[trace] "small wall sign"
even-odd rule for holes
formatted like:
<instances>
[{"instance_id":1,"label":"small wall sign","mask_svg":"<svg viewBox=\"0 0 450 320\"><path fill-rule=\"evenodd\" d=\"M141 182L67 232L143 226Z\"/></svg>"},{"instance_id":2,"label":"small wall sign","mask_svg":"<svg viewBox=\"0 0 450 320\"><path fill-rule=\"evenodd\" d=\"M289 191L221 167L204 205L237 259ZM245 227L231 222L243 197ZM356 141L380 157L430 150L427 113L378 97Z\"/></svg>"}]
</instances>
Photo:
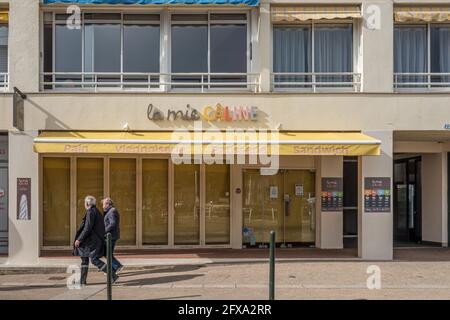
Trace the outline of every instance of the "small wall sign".
<instances>
[{"instance_id":1,"label":"small wall sign","mask_svg":"<svg viewBox=\"0 0 450 320\"><path fill-rule=\"evenodd\" d=\"M31 220L31 178L17 178L17 220Z\"/></svg>"},{"instance_id":2,"label":"small wall sign","mask_svg":"<svg viewBox=\"0 0 450 320\"><path fill-rule=\"evenodd\" d=\"M339 178L322 178L321 182L322 182L321 210L326 212L343 211L343 182L342 178L338 177Z\"/></svg>"},{"instance_id":3,"label":"small wall sign","mask_svg":"<svg viewBox=\"0 0 450 320\"><path fill-rule=\"evenodd\" d=\"M391 212L391 179L388 177L366 177L364 180L364 212L370 213L373 212Z\"/></svg>"}]
</instances>

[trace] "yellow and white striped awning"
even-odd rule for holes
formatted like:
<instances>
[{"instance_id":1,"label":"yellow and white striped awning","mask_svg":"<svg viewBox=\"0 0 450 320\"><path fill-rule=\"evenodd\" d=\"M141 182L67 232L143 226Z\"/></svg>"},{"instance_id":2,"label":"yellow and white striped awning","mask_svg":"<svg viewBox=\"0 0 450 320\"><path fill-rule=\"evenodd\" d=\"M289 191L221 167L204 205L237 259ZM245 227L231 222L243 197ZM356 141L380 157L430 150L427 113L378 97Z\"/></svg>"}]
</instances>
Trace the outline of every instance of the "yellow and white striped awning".
<instances>
[{"instance_id":1,"label":"yellow and white striped awning","mask_svg":"<svg viewBox=\"0 0 450 320\"><path fill-rule=\"evenodd\" d=\"M450 21L450 6L442 7L396 7L394 10L394 16L395 22L446 22Z\"/></svg>"},{"instance_id":2,"label":"yellow and white striped awning","mask_svg":"<svg viewBox=\"0 0 450 320\"><path fill-rule=\"evenodd\" d=\"M363 155L372 156L380 155L380 141L376 139L358 132L274 132L265 134L260 132L206 132L176 131L172 132L164 131L155 131L151 132L42 132L34 141L34 149L36 153L70 154L169 154L183 148L183 153L208 153L213 149L223 154L230 152L234 154L254 154L263 151L273 155L322 155L359 156Z\"/></svg>"},{"instance_id":3,"label":"yellow and white striped awning","mask_svg":"<svg viewBox=\"0 0 450 320\"><path fill-rule=\"evenodd\" d=\"M361 18L362 16L360 6L290 6L292 7L282 6L279 7L275 6L271 8L271 16L272 22L278 23L283 22L301 22L310 20L331 19L338 19Z\"/></svg>"},{"instance_id":4,"label":"yellow and white striped awning","mask_svg":"<svg viewBox=\"0 0 450 320\"><path fill-rule=\"evenodd\" d=\"M9 12L4 10L0 10L0 23L8 23L9 19Z\"/></svg>"}]
</instances>

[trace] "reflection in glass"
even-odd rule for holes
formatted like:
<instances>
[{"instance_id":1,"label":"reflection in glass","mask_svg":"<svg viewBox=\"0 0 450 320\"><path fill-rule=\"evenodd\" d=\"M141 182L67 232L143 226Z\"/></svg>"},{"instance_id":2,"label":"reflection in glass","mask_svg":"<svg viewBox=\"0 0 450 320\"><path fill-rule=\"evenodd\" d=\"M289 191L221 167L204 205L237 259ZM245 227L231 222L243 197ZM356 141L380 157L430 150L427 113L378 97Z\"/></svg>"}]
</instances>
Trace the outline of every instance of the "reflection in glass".
<instances>
[{"instance_id":1,"label":"reflection in glass","mask_svg":"<svg viewBox=\"0 0 450 320\"><path fill-rule=\"evenodd\" d=\"M68 246L71 244L70 233L70 158L44 158L43 161L43 246Z\"/></svg>"},{"instance_id":2,"label":"reflection in glass","mask_svg":"<svg viewBox=\"0 0 450 320\"><path fill-rule=\"evenodd\" d=\"M450 73L450 27L447 23L447 25L433 25L431 28L431 46L430 50L431 58L431 73ZM450 76L432 76L432 82L443 82L450 83ZM448 83L446 86L448 87Z\"/></svg>"},{"instance_id":3,"label":"reflection in glass","mask_svg":"<svg viewBox=\"0 0 450 320\"><path fill-rule=\"evenodd\" d=\"M136 245L136 159L110 159L110 193L116 207L119 210L120 218L121 238L118 244L125 245Z\"/></svg>"},{"instance_id":4,"label":"reflection in glass","mask_svg":"<svg viewBox=\"0 0 450 320\"><path fill-rule=\"evenodd\" d=\"M175 209L174 224L174 239L176 245L186 245L199 244L199 236L200 238L199 227L200 199L200 169L199 165L182 164L182 165L174 165L174 205Z\"/></svg>"},{"instance_id":5,"label":"reflection in glass","mask_svg":"<svg viewBox=\"0 0 450 320\"><path fill-rule=\"evenodd\" d=\"M205 170L206 175L205 222L205 236L206 244L230 244L230 171L228 165L206 165Z\"/></svg>"},{"instance_id":6,"label":"reflection in glass","mask_svg":"<svg viewBox=\"0 0 450 320\"><path fill-rule=\"evenodd\" d=\"M168 164L167 160L142 160L142 220L143 224L142 229L142 241L144 245L168 245Z\"/></svg>"},{"instance_id":7,"label":"reflection in glass","mask_svg":"<svg viewBox=\"0 0 450 320\"><path fill-rule=\"evenodd\" d=\"M103 158L79 158L77 161L77 207L76 220L78 224L84 216L86 210L84 204L84 200L87 195L90 195L95 197L97 201L97 208L102 212L101 200L104 196L104 183Z\"/></svg>"}]
</instances>

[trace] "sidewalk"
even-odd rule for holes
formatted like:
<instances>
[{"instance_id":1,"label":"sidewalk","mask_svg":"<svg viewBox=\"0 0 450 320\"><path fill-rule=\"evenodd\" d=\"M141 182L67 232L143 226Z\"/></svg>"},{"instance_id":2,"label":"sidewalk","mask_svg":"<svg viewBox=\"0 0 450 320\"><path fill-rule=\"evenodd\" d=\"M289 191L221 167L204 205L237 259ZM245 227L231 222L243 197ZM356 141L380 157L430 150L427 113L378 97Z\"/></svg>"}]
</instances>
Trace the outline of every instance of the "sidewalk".
<instances>
[{"instance_id":1,"label":"sidewalk","mask_svg":"<svg viewBox=\"0 0 450 320\"><path fill-rule=\"evenodd\" d=\"M276 263L276 298L281 299L450 299L450 261L413 262L405 261L382 262L344 261L333 262L325 261L288 261ZM253 263L237 263L198 265L158 266L132 269L126 268L113 288L113 299L238 299L268 299L268 262ZM101 273L93 271L88 275L88 286L78 290L67 288L67 279L71 274L58 273L42 274L0 275L0 299L4 300L9 299L106 300L105 276ZM371 290L367 289L368 266L377 265L381 271L381 290Z\"/></svg>"}]
</instances>

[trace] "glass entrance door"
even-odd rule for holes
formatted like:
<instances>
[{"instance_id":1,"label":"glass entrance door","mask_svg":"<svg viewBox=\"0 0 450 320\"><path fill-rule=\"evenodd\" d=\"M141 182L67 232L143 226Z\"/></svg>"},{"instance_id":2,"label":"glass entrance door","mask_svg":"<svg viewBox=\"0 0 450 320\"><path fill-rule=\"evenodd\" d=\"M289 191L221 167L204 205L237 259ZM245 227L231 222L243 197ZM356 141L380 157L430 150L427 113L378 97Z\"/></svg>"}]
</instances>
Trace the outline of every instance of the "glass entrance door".
<instances>
[{"instance_id":1,"label":"glass entrance door","mask_svg":"<svg viewBox=\"0 0 450 320\"><path fill-rule=\"evenodd\" d=\"M290 247L297 244L309 244L314 243L315 235L315 172L308 170L281 170L275 175L261 175L259 169L244 170L243 217L243 246L258 247L266 247L269 241L269 234L270 230L276 231L276 243L282 247Z\"/></svg>"},{"instance_id":2,"label":"glass entrance door","mask_svg":"<svg viewBox=\"0 0 450 320\"><path fill-rule=\"evenodd\" d=\"M421 241L421 158L397 159L394 165L394 177L395 181L394 198L394 239L398 245L404 243Z\"/></svg>"},{"instance_id":3,"label":"glass entrance door","mask_svg":"<svg viewBox=\"0 0 450 320\"><path fill-rule=\"evenodd\" d=\"M229 165L197 165L183 164L174 166L174 245L230 245L230 223L231 219L230 210L230 169Z\"/></svg>"}]
</instances>

